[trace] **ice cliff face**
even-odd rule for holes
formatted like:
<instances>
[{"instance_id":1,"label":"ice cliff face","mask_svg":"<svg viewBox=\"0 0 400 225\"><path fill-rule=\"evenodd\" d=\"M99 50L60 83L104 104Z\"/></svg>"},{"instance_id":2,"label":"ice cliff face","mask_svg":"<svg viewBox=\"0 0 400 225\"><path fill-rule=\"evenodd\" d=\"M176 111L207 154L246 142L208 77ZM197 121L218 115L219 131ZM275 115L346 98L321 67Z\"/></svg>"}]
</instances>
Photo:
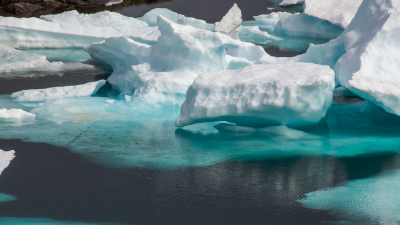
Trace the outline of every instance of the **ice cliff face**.
<instances>
[{"instance_id":1,"label":"ice cliff face","mask_svg":"<svg viewBox=\"0 0 400 225\"><path fill-rule=\"evenodd\" d=\"M255 65L238 70L209 72L200 75L188 89L186 101L182 105L181 114L175 125L179 127L201 122L220 121L228 121L242 126L259 127L275 125L302 126L318 123L325 115L331 104L334 85L334 72L327 66L303 63Z\"/></svg>"}]
</instances>

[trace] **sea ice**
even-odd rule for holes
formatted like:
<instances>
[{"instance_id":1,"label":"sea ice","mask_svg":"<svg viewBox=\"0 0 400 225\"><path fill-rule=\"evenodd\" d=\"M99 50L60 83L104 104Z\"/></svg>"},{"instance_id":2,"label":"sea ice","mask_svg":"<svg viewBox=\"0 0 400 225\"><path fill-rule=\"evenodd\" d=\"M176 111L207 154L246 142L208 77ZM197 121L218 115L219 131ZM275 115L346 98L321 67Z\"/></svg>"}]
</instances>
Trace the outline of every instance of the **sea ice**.
<instances>
[{"instance_id":1,"label":"sea ice","mask_svg":"<svg viewBox=\"0 0 400 225\"><path fill-rule=\"evenodd\" d=\"M308 125L317 123L324 117L332 102L332 95L334 87L334 72L328 67L314 64L299 63L281 64L253 65L239 70L224 70L201 74L188 89L186 99L181 108L181 114L175 125L180 127L196 123L216 121L227 121L243 126L258 127L282 125L295 126L293 127Z\"/></svg>"},{"instance_id":2,"label":"sea ice","mask_svg":"<svg viewBox=\"0 0 400 225\"><path fill-rule=\"evenodd\" d=\"M40 55L33 53L29 53L17 50L11 47L4 45L0 45L0 74L9 73L37 72L56 72L65 70L63 62L51 62L47 61L45 56Z\"/></svg>"},{"instance_id":3,"label":"sea ice","mask_svg":"<svg viewBox=\"0 0 400 225\"><path fill-rule=\"evenodd\" d=\"M216 23L215 26L215 31L218 32L225 34L232 37L232 38L236 38L238 39L236 30L241 24L243 20L242 21L242 16L241 11L235 3L231 9L228 12L222 19L221 21Z\"/></svg>"},{"instance_id":4,"label":"sea ice","mask_svg":"<svg viewBox=\"0 0 400 225\"><path fill-rule=\"evenodd\" d=\"M97 81L91 82L85 84L72 86L59 87L55 87L43 89L39 89L25 90L17 92L11 94L11 98L12 98L16 101L25 101L40 102L53 99L57 99L73 97L77 97L90 96L96 94L101 87L105 85L106 81L104 80Z\"/></svg>"},{"instance_id":5,"label":"sea ice","mask_svg":"<svg viewBox=\"0 0 400 225\"><path fill-rule=\"evenodd\" d=\"M108 82L123 95L134 95L138 97L146 98L149 102L162 103L173 102L178 105L182 103L187 89L199 74L216 70L240 68L257 63L267 63L280 60L270 56L259 46L246 42L235 40L223 34L174 23L161 16L158 19L158 24L161 34L157 44L151 46L133 41L124 37L106 39L104 42L95 43L84 49L98 62L107 63L113 67L113 74L108 78Z\"/></svg>"},{"instance_id":6,"label":"sea ice","mask_svg":"<svg viewBox=\"0 0 400 225\"><path fill-rule=\"evenodd\" d=\"M317 46L311 46L306 54L298 57L299 61L316 63L328 65L335 70L337 84L344 87L359 96L383 108L388 112L400 115L400 90L398 87L400 83L399 75L400 67L398 63L400 59L400 39L396 37L400 34L400 14L398 10L400 9L400 0L369 0L362 3L355 17L342 35L326 44Z\"/></svg>"},{"instance_id":7,"label":"sea ice","mask_svg":"<svg viewBox=\"0 0 400 225\"><path fill-rule=\"evenodd\" d=\"M0 123L10 123L27 122L31 122L35 120L35 114L30 113L22 110L23 109L18 109L12 108L14 109L9 109L1 108L0 111Z\"/></svg>"},{"instance_id":8,"label":"sea ice","mask_svg":"<svg viewBox=\"0 0 400 225\"><path fill-rule=\"evenodd\" d=\"M15 157L15 151L13 150L8 151L4 151L0 149L0 176L4 169L8 167L10 163Z\"/></svg>"},{"instance_id":9,"label":"sea ice","mask_svg":"<svg viewBox=\"0 0 400 225\"><path fill-rule=\"evenodd\" d=\"M304 2L304 0L284 0L278 5L281 6L286 6L300 4Z\"/></svg>"},{"instance_id":10,"label":"sea ice","mask_svg":"<svg viewBox=\"0 0 400 225\"><path fill-rule=\"evenodd\" d=\"M311 16L324 20L328 21L343 28L345 28L350 24L363 0L330 0L326 1L314 0L304 0L304 13Z\"/></svg>"},{"instance_id":11,"label":"sea ice","mask_svg":"<svg viewBox=\"0 0 400 225\"><path fill-rule=\"evenodd\" d=\"M283 14L279 17L279 21L274 28L274 34L277 34L291 36L297 36L317 38L327 39L331 39L336 38L342 34L343 29L335 25L334 25L327 21L312 17L303 13L295 14L287 15Z\"/></svg>"},{"instance_id":12,"label":"sea ice","mask_svg":"<svg viewBox=\"0 0 400 225\"><path fill-rule=\"evenodd\" d=\"M111 37L125 36L146 43L156 43L159 33L156 27L150 27L144 22L112 12L102 12L94 14L80 14L75 11L70 11L59 14L43 16L42 19L34 18L24 18L0 17L0 42L16 48L80 48L105 39Z\"/></svg>"},{"instance_id":13,"label":"sea ice","mask_svg":"<svg viewBox=\"0 0 400 225\"><path fill-rule=\"evenodd\" d=\"M320 210L326 210L339 219L339 224L358 224L362 225L383 224L396 224L400 223L400 198L398 194L400 190L400 169L394 171L390 171L375 177L351 181L337 187L315 191L307 194L305 198L299 201L304 207Z\"/></svg>"}]
</instances>

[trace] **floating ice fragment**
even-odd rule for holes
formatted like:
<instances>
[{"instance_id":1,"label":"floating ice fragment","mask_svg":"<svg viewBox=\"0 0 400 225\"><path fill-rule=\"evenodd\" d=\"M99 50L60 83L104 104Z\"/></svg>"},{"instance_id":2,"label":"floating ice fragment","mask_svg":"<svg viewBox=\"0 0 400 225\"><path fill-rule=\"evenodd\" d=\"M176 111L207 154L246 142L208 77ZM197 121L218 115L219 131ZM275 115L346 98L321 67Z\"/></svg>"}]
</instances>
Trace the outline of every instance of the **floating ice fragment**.
<instances>
[{"instance_id":1,"label":"floating ice fragment","mask_svg":"<svg viewBox=\"0 0 400 225\"><path fill-rule=\"evenodd\" d=\"M22 110L23 109L7 109L4 108L0 109L0 123L10 123L27 122L31 122L35 120L35 114L30 113Z\"/></svg>"},{"instance_id":2,"label":"floating ice fragment","mask_svg":"<svg viewBox=\"0 0 400 225\"><path fill-rule=\"evenodd\" d=\"M112 1L107 1L109 2L105 3L105 6L109 6L122 3L124 1L122 0L110 0Z\"/></svg>"},{"instance_id":3,"label":"floating ice fragment","mask_svg":"<svg viewBox=\"0 0 400 225\"><path fill-rule=\"evenodd\" d=\"M47 61L45 56L40 55L33 53L29 53L17 50L11 47L3 45L0 45L0 74L7 73L12 73L35 72L56 72L65 70L64 64L61 62L51 62Z\"/></svg>"},{"instance_id":4,"label":"floating ice fragment","mask_svg":"<svg viewBox=\"0 0 400 225\"><path fill-rule=\"evenodd\" d=\"M284 0L278 5L281 6L286 6L299 4L304 2L304 0Z\"/></svg>"},{"instance_id":5,"label":"floating ice fragment","mask_svg":"<svg viewBox=\"0 0 400 225\"><path fill-rule=\"evenodd\" d=\"M238 70L223 70L201 74L188 89L186 99L181 108L181 114L175 125L180 127L196 123L215 121L227 121L242 126L259 127L279 125L302 126L318 123L325 115L332 102L332 95L334 87L334 72L328 67L314 64L295 63L291 64L280 64L254 65Z\"/></svg>"},{"instance_id":6,"label":"floating ice fragment","mask_svg":"<svg viewBox=\"0 0 400 225\"><path fill-rule=\"evenodd\" d=\"M234 38L238 38L237 37L236 29L241 25L242 21L242 14L236 3L233 6L222 19L221 21L216 23L215 26L215 31L218 32L228 35Z\"/></svg>"},{"instance_id":7,"label":"floating ice fragment","mask_svg":"<svg viewBox=\"0 0 400 225\"><path fill-rule=\"evenodd\" d=\"M15 101L25 101L40 102L52 99L59 99L64 98L75 97L90 96L96 94L101 87L105 85L106 81L104 80L100 80L98 81L90 82L85 84L73 86L57 87L43 89L39 89L25 90L13 93L11 96Z\"/></svg>"},{"instance_id":8,"label":"floating ice fragment","mask_svg":"<svg viewBox=\"0 0 400 225\"><path fill-rule=\"evenodd\" d=\"M15 157L15 151L13 150L8 151L4 151L0 149L0 176L4 169L8 167L10 163ZM1 115L1 111L0 113Z\"/></svg>"}]
</instances>

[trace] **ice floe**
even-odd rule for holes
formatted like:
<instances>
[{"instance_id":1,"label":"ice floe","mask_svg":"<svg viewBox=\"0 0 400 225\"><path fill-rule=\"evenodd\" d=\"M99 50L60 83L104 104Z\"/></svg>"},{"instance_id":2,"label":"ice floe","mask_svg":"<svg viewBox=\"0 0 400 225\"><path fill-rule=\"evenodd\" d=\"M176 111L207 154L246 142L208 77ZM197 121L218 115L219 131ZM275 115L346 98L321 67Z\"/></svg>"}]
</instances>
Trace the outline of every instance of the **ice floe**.
<instances>
[{"instance_id":1,"label":"ice floe","mask_svg":"<svg viewBox=\"0 0 400 225\"><path fill-rule=\"evenodd\" d=\"M14 201L17 199L13 196L9 195L0 193L0 203L5 202ZM1 175L1 171L0 173Z\"/></svg>"},{"instance_id":2,"label":"ice floe","mask_svg":"<svg viewBox=\"0 0 400 225\"><path fill-rule=\"evenodd\" d=\"M335 70L337 84L344 87L359 96L383 108L388 112L400 115L400 90L398 87L400 82L398 75L400 68L398 63L400 56L400 39L397 38L400 33L400 27L398 22L400 19L400 1L396 0L387 0L383 1L371 0L362 3L356 15L350 24L341 36L323 45L311 46L306 54L298 57L300 61L329 65Z\"/></svg>"},{"instance_id":3,"label":"ice floe","mask_svg":"<svg viewBox=\"0 0 400 225\"><path fill-rule=\"evenodd\" d=\"M328 21L343 28L345 28L350 24L363 0L329 0L325 1L315 0L304 0L304 13L310 16L324 20Z\"/></svg>"},{"instance_id":4,"label":"ice floe","mask_svg":"<svg viewBox=\"0 0 400 225\"><path fill-rule=\"evenodd\" d=\"M40 102L53 99L57 99L73 97L77 97L90 96L96 94L101 87L105 85L106 81L104 80L97 81L91 82L85 84L72 86L59 87L55 87L43 89L39 89L25 90L13 93L11 96L15 101L25 101Z\"/></svg>"},{"instance_id":5,"label":"ice floe","mask_svg":"<svg viewBox=\"0 0 400 225\"><path fill-rule=\"evenodd\" d=\"M0 149L0 176L4 169L8 167L10 163L15 157L15 151L13 150L8 151L4 151Z\"/></svg>"},{"instance_id":6,"label":"ice floe","mask_svg":"<svg viewBox=\"0 0 400 225\"><path fill-rule=\"evenodd\" d=\"M0 123L10 123L27 122L31 122L35 120L35 115L31 113L25 111L21 109L17 109L13 108L13 109L0 108Z\"/></svg>"},{"instance_id":7,"label":"ice floe","mask_svg":"<svg viewBox=\"0 0 400 225\"><path fill-rule=\"evenodd\" d=\"M215 31L218 32L225 34L234 38L237 37L236 29L240 26L243 20L242 21L242 16L241 11L235 3L234 5L222 19L221 21L216 23L215 26Z\"/></svg>"},{"instance_id":8,"label":"ice floe","mask_svg":"<svg viewBox=\"0 0 400 225\"><path fill-rule=\"evenodd\" d=\"M29 53L17 50L9 46L3 45L0 44L0 75L4 75L4 73L12 73L35 72L56 72L65 70L63 62L50 62L46 60L46 56L40 55L33 53Z\"/></svg>"},{"instance_id":9,"label":"ice floe","mask_svg":"<svg viewBox=\"0 0 400 225\"><path fill-rule=\"evenodd\" d=\"M329 67L312 64L300 63L292 64L274 64L249 66L239 70L225 70L206 73L199 76L189 88L186 99L181 108L181 114L175 125L179 127L201 122L220 121L227 121L243 126L260 127L274 125L302 126L318 123L325 115L332 102L332 95L334 87L334 72Z\"/></svg>"},{"instance_id":10,"label":"ice floe","mask_svg":"<svg viewBox=\"0 0 400 225\"><path fill-rule=\"evenodd\" d=\"M187 89L199 74L217 70L241 68L251 64L275 62L280 60L266 54L262 47L246 42L233 39L223 34L174 23L159 15L158 24L161 34L156 45L148 45L136 42L124 37L106 39L104 42L95 43L84 49L99 63L107 63L113 67L113 72L107 81L123 95L132 95L145 98L150 102L170 102L180 105L184 99Z\"/></svg>"}]
</instances>

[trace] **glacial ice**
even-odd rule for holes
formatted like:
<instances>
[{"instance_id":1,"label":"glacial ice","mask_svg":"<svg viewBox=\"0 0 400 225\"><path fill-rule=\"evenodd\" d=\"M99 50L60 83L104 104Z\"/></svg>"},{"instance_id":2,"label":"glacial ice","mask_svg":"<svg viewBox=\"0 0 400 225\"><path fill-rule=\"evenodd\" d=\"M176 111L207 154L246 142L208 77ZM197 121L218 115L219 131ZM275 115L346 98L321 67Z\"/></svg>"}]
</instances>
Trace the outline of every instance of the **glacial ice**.
<instances>
[{"instance_id":1,"label":"glacial ice","mask_svg":"<svg viewBox=\"0 0 400 225\"><path fill-rule=\"evenodd\" d=\"M363 0L330 0L326 1L314 0L304 0L304 13L310 16L324 20L328 21L345 29L350 23L354 17L357 11Z\"/></svg>"},{"instance_id":2,"label":"glacial ice","mask_svg":"<svg viewBox=\"0 0 400 225\"><path fill-rule=\"evenodd\" d=\"M331 39L336 38L342 34L343 29L326 21L313 17L307 15L303 13L287 15L284 14L279 17L279 21L274 28L274 34L278 34L290 36L297 36L318 38L327 39Z\"/></svg>"},{"instance_id":3,"label":"glacial ice","mask_svg":"<svg viewBox=\"0 0 400 225\"><path fill-rule=\"evenodd\" d=\"M49 15L43 15L39 18L49 22L58 23L73 24L83 26L109 27L114 28L118 30L121 29L125 29L143 27L148 27L148 24L132 17L127 17L122 15L118 13L108 11L104 11L92 14L88 14L80 13L75 10L67 11L59 14Z\"/></svg>"},{"instance_id":4,"label":"glacial ice","mask_svg":"<svg viewBox=\"0 0 400 225\"><path fill-rule=\"evenodd\" d=\"M389 112L400 116L400 90L398 87L400 82L398 75L400 68L398 62L400 58L399 40L400 28L399 24L400 16L398 9L400 9L400 0L387 0L383 1L371 0L362 3L356 15L350 24L341 36L323 45L311 46L308 50L306 54L299 56L297 60L305 62L310 62L328 65L336 71L336 84L344 87L359 96L383 108Z\"/></svg>"},{"instance_id":5,"label":"glacial ice","mask_svg":"<svg viewBox=\"0 0 400 225\"><path fill-rule=\"evenodd\" d=\"M144 22L148 24L149 26L154 27L158 26L158 22L157 20L159 16L162 16L167 19L174 22L179 21L177 20L185 16L172 11L166 8L155 8L146 13L145 15L137 19Z\"/></svg>"},{"instance_id":6,"label":"glacial ice","mask_svg":"<svg viewBox=\"0 0 400 225\"><path fill-rule=\"evenodd\" d=\"M307 193L305 198L299 201L304 207L320 210L326 210L339 219L338 224L358 224L362 225L371 224L396 224L400 223L400 198L398 194L400 190L400 170L394 170L371 178L367 178L358 180L350 181L337 187Z\"/></svg>"},{"instance_id":7,"label":"glacial ice","mask_svg":"<svg viewBox=\"0 0 400 225\"><path fill-rule=\"evenodd\" d=\"M0 149L0 176L4 169L5 169L9 166L10 162L15 158L15 151L13 150L8 151L4 151Z\"/></svg>"},{"instance_id":8,"label":"glacial ice","mask_svg":"<svg viewBox=\"0 0 400 225\"><path fill-rule=\"evenodd\" d=\"M147 24L133 18L125 17L117 13L111 12L102 12L90 15L84 14L79 14L75 11L69 11L61 14L45 16L41 17L44 19L32 18L24 18L0 17L0 42L16 48L80 48L105 39L111 37L125 36L146 43L156 43L159 33L157 27L148 27Z\"/></svg>"},{"instance_id":9,"label":"glacial ice","mask_svg":"<svg viewBox=\"0 0 400 225\"><path fill-rule=\"evenodd\" d=\"M299 4L304 2L304 0L284 0L278 5L281 6L286 6Z\"/></svg>"},{"instance_id":10,"label":"glacial ice","mask_svg":"<svg viewBox=\"0 0 400 225\"><path fill-rule=\"evenodd\" d=\"M45 56L40 55L33 53L29 53L17 50L11 47L4 45L0 45L0 74L9 73L37 72L56 72L65 70L63 62L51 62L47 61Z\"/></svg>"},{"instance_id":11,"label":"glacial ice","mask_svg":"<svg viewBox=\"0 0 400 225\"><path fill-rule=\"evenodd\" d=\"M97 81L91 82L85 84L72 86L59 87L55 87L43 89L39 89L25 90L17 92L11 94L11 98L12 98L16 101L25 101L40 102L53 99L57 99L73 97L77 97L90 96L96 94L101 87L105 85L106 81L104 80Z\"/></svg>"},{"instance_id":12,"label":"glacial ice","mask_svg":"<svg viewBox=\"0 0 400 225\"><path fill-rule=\"evenodd\" d=\"M0 108L0 123L10 123L27 122L31 122L35 120L35 114L30 113L23 110L14 108L12 109Z\"/></svg>"},{"instance_id":13,"label":"glacial ice","mask_svg":"<svg viewBox=\"0 0 400 225\"><path fill-rule=\"evenodd\" d=\"M181 108L181 114L175 125L180 127L196 123L215 121L227 121L243 126L258 127L282 125L295 126L303 126L317 123L324 117L332 102L332 95L334 88L334 72L329 67L314 64L298 63L291 64L273 64L249 66L239 70L222 70L201 74L188 89L186 99Z\"/></svg>"},{"instance_id":14,"label":"glacial ice","mask_svg":"<svg viewBox=\"0 0 400 225\"><path fill-rule=\"evenodd\" d=\"M132 95L144 98L153 103L159 102L164 103L171 102L177 105L181 104L185 96L186 90L199 74L216 70L242 68L251 64L272 62L280 60L270 56L259 46L246 42L235 40L223 34L174 23L161 16L158 19L158 24L161 34L157 44L151 46L133 41L125 37L111 38L99 43L94 43L85 49L95 61L106 63L113 67L113 74L108 78L108 82L123 95Z\"/></svg>"},{"instance_id":15,"label":"glacial ice","mask_svg":"<svg viewBox=\"0 0 400 225\"><path fill-rule=\"evenodd\" d=\"M241 24L243 20L242 19L242 15L241 11L235 3L231 9L228 12L222 19L221 21L216 23L215 26L215 31L218 32L225 34L233 38L234 38L238 39L236 30Z\"/></svg>"}]
</instances>

